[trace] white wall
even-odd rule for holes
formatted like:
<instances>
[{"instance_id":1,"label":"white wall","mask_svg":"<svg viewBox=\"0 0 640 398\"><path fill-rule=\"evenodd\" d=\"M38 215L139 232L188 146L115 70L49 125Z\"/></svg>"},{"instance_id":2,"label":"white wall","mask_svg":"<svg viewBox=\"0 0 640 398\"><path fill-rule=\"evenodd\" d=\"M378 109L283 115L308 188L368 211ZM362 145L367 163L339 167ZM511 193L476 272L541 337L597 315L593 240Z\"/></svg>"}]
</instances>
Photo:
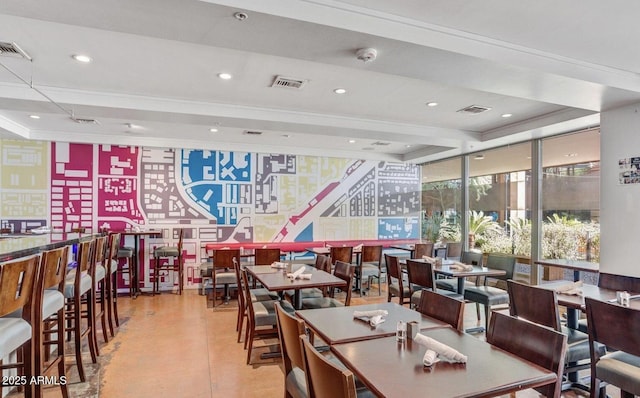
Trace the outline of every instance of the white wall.
<instances>
[{"instance_id":1,"label":"white wall","mask_svg":"<svg viewBox=\"0 0 640 398\"><path fill-rule=\"evenodd\" d=\"M601 237L600 270L603 272L640 277L640 184L620 185L619 180L620 169L618 163L620 159L632 157L640 157L640 104L636 104L601 113L601 120Z\"/></svg>"}]
</instances>

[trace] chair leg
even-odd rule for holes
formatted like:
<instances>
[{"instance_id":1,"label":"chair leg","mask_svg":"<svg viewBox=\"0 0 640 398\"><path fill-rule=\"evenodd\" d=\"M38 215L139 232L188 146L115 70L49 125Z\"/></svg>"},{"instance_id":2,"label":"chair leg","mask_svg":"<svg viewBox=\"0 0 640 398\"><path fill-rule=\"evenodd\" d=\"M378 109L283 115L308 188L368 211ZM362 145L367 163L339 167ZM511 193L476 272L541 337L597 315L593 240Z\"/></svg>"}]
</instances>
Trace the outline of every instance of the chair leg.
<instances>
[{"instance_id":1,"label":"chair leg","mask_svg":"<svg viewBox=\"0 0 640 398\"><path fill-rule=\"evenodd\" d=\"M485 331L488 330L489 319L490 311L490 306L487 304L484 305L485 313Z\"/></svg>"},{"instance_id":2,"label":"chair leg","mask_svg":"<svg viewBox=\"0 0 640 398\"><path fill-rule=\"evenodd\" d=\"M247 358L246 363L248 365L250 364L252 349L253 345L254 333L253 327L252 326L248 340Z\"/></svg>"},{"instance_id":3,"label":"chair leg","mask_svg":"<svg viewBox=\"0 0 640 398\"><path fill-rule=\"evenodd\" d=\"M481 319L480 311L480 307L479 303L476 303L476 307L477 319L479 322Z\"/></svg>"},{"instance_id":4,"label":"chair leg","mask_svg":"<svg viewBox=\"0 0 640 398\"><path fill-rule=\"evenodd\" d=\"M69 332L72 332L74 338L76 362L76 364L78 371L79 377L82 382L86 381L82 359L81 346L82 348L81 333L81 304L80 299L77 294L73 299L72 305L73 317L73 327L69 328Z\"/></svg>"},{"instance_id":5,"label":"chair leg","mask_svg":"<svg viewBox=\"0 0 640 398\"><path fill-rule=\"evenodd\" d=\"M99 347L97 343L97 329L95 319L96 310L95 309L95 290L90 290L87 294L87 304L88 326L88 334L89 346L92 359L92 363L97 363L97 358L100 354L99 351Z\"/></svg>"},{"instance_id":6,"label":"chair leg","mask_svg":"<svg viewBox=\"0 0 640 398\"><path fill-rule=\"evenodd\" d=\"M115 273L112 273L105 276L105 280L106 284L105 291L107 292L106 299L106 303L107 319L110 336L114 338L114 328L113 323L114 325L113 314L113 289L112 285L114 281L114 277Z\"/></svg>"},{"instance_id":7,"label":"chair leg","mask_svg":"<svg viewBox=\"0 0 640 398\"><path fill-rule=\"evenodd\" d=\"M184 271L183 258L181 253L178 258L179 276L179 294L181 295L183 291L184 287Z\"/></svg>"},{"instance_id":8,"label":"chair leg","mask_svg":"<svg viewBox=\"0 0 640 398\"><path fill-rule=\"evenodd\" d=\"M100 308L101 314L100 314L102 329L103 337L105 344L108 343L107 313L108 313L106 297L106 283L107 275L105 275L105 278L99 283L100 287L100 294L99 298Z\"/></svg>"}]
</instances>

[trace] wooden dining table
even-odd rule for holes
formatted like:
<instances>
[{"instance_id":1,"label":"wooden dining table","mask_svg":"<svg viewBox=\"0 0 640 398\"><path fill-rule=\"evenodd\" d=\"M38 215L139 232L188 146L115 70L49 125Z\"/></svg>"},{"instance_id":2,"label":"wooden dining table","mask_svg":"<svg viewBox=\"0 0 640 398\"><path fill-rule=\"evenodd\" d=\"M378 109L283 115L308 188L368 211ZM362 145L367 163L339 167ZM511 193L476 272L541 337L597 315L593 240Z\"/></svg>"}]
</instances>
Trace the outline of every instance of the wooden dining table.
<instances>
[{"instance_id":1,"label":"wooden dining table","mask_svg":"<svg viewBox=\"0 0 640 398\"><path fill-rule=\"evenodd\" d=\"M329 345L361 340L371 339L395 335L397 322L401 320L407 322L416 321L420 330L451 327L446 323L426 316L418 312L393 302L361 305L355 306L300 310L296 311L296 315L305 321L311 332L319 337ZM370 311L372 310L385 310L389 313L385 317L385 322L373 327L366 321L354 318L354 311Z\"/></svg>"},{"instance_id":2,"label":"wooden dining table","mask_svg":"<svg viewBox=\"0 0 640 398\"><path fill-rule=\"evenodd\" d=\"M300 290L306 288L339 287L344 287L348 284L343 280L331 274L315 268L311 266L299 265L305 267L304 273L311 274L311 279L291 279L286 274L292 271L286 269L275 272L259 272L248 267L246 267L248 273L267 289L276 292L282 292L288 290L294 290L293 304L295 309L302 309L302 299ZM294 271L300 268L294 265L291 269Z\"/></svg>"},{"instance_id":3,"label":"wooden dining table","mask_svg":"<svg viewBox=\"0 0 640 398\"><path fill-rule=\"evenodd\" d=\"M398 343L395 336L344 343L330 346L331 351L374 393L379 397L404 398L416 396L425 397L492 397L556 382L557 377L554 373L491 345L468 334L449 328L436 328L420 332L469 356L467 363L453 363L443 360L429 367L423 366L423 357L427 349L408 338L405 343Z\"/></svg>"}]
</instances>

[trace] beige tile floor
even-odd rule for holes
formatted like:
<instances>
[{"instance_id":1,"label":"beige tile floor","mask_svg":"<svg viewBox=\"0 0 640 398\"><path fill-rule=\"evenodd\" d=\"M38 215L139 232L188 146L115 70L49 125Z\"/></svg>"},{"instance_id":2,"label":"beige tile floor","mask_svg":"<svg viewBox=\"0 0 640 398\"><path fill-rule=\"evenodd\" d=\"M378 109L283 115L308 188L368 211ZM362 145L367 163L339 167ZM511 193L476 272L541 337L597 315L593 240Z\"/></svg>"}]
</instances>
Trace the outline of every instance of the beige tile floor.
<instances>
[{"instance_id":1,"label":"beige tile floor","mask_svg":"<svg viewBox=\"0 0 640 398\"><path fill-rule=\"evenodd\" d=\"M187 291L181 296L167 293L157 296L141 296L134 300L124 297L119 300L121 326L115 337L106 345L99 336L101 354L98 364L88 366L89 382L81 383L74 371L75 366L70 366L70 396L79 398L162 397L179 397L192 398L215 397L269 398L283 396L283 377L279 360L259 360L258 355L266 349L255 350L254 365L245 365L246 353L242 344L236 342L235 321L236 323L236 302L207 309L207 301L195 291ZM384 291L382 296L377 296L377 291L360 299L355 293L351 305L387 300ZM468 305L466 310L465 327L477 325L474 306ZM59 388L49 388L44 395L48 398L61 396ZM589 396L568 391L562 396L567 398ZM517 397L536 397L534 392L520 392ZM609 386L609 396L619 397L619 391Z\"/></svg>"}]
</instances>

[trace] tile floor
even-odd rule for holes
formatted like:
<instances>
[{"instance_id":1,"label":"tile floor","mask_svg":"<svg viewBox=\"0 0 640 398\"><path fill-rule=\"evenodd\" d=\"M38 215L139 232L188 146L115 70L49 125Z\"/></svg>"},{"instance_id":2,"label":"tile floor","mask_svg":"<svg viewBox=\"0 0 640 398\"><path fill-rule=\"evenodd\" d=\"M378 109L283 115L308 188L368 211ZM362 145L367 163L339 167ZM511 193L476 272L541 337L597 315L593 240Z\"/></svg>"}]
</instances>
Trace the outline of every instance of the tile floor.
<instances>
[{"instance_id":1,"label":"tile floor","mask_svg":"<svg viewBox=\"0 0 640 398\"><path fill-rule=\"evenodd\" d=\"M75 366L70 366L70 396L74 398L169 397L199 398L210 397L274 398L283 396L283 377L279 360L260 360L258 355L266 349L254 350L254 365L245 365L246 353L242 344L236 342L236 302L207 309L207 300L194 290L185 292L182 296L166 293L156 296L141 296L134 300L124 297L119 301L121 325L114 338L106 344L99 338L101 353L98 364L88 366L89 382L81 383L73 370ZM361 298L355 293L351 305L387 300L384 290L382 296L377 296L377 292ZM465 322L466 328L477 324L474 305L467 305ZM47 388L45 398L61 396L59 388ZM568 392L562 395L568 398L589 396L581 393ZM609 386L608 391L611 397L619 397L619 391ZM517 397L537 397L533 392L520 392ZM11 398L21 395L11 393Z\"/></svg>"}]
</instances>

